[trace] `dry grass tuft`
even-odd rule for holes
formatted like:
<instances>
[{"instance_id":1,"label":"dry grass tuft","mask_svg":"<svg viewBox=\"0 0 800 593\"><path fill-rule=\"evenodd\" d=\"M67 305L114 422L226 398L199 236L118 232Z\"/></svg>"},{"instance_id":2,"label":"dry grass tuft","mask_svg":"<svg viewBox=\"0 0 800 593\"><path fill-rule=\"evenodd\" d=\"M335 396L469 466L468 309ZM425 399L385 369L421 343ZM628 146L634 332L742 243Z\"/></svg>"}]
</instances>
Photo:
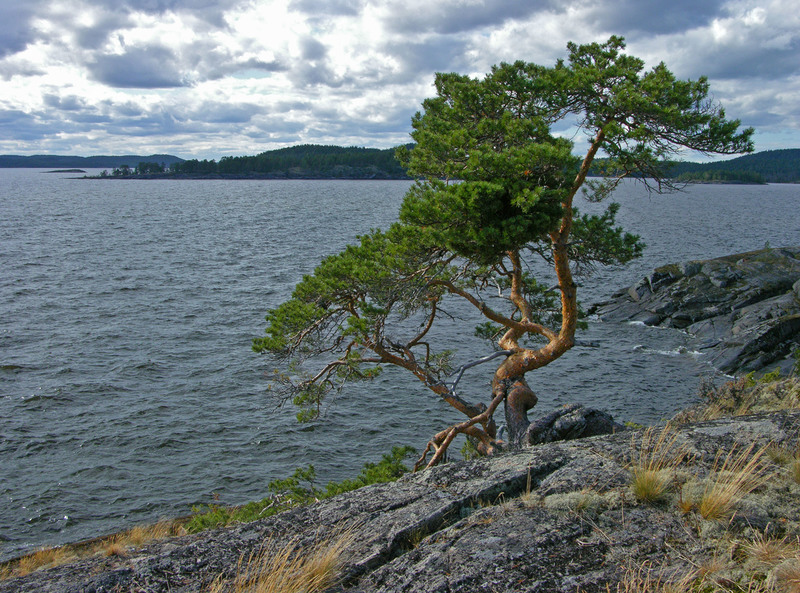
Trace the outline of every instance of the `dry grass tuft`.
<instances>
[{"instance_id":1,"label":"dry grass tuft","mask_svg":"<svg viewBox=\"0 0 800 593\"><path fill-rule=\"evenodd\" d=\"M800 407L800 377L794 376L782 378L773 373L756 380L753 375L747 375L719 386L709 382L701 383L699 397L703 400L702 404L684 411L675 416L674 421L682 424L692 422L714 419L726 416L736 416L760 412L794 409Z\"/></svg>"},{"instance_id":2,"label":"dry grass tuft","mask_svg":"<svg viewBox=\"0 0 800 593\"><path fill-rule=\"evenodd\" d=\"M795 458L789 465L789 473L791 477L794 482L800 484L800 458Z\"/></svg>"},{"instance_id":3,"label":"dry grass tuft","mask_svg":"<svg viewBox=\"0 0 800 593\"><path fill-rule=\"evenodd\" d=\"M44 548L34 553L20 559L16 568L16 576L24 576L38 569L56 566L66 563L76 558L75 554L67 547L57 547L55 548Z\"/></svg>"},{"instance_id":4,"label":"dry grass tuft","mask_svg":"<svg viewBox=\"0 0 800 593\"><path fill-rule=\"evenodd\" d=\"M112 556L125 556L130 549L137 548L152 542L185 533L183 527L183 520L162 520L155 524L135 527L127 531L89 542L67 545L61 547L45 548L4 564L0 566L0 581L17 576L24 576L36 570L62 565L84 557L97 555Z\"/></svg>"},{"instance_id":5,"label":"dry grass tuft","mask_svg":"<svg viewBox=\"0 0 800 593\"><path fill-rule=\"evenodd\" d=\"M686 593L697 590L695 587L699 578L695 570L684 574L675 573L668 576L654 570L653 565L647 562L638 566L630 566L623 572L622 577L615 587L607 584L606 589L607 593Z\"/></svg>"},{"instance_id":6,"label":"dry grass tuft","mask_svg":"<svg viewBox=\"0 0 800 593\"><path fill-rule=\"evenodd\" d=\"M129 530L115 537L125 546L137 548L152 542L183 534L183 529L181 524L170 520L163 520L154 524L136 526Z\"/></svg>"},{"instance_id":7,"label":"dry grass tuft","mask_svg":"<svg viewBox=\"0 0 800 593\"><path fill-rule=\"evenodd\" d=\"M714 520L720 520L730 517L739 501L766 481L766 467L769 462L765 455L766 447L753 453L754 443L737 453L736 447L732 448L720 466L720 456L715 460L714 467L715 478L708 481L697 507L698 511L705 519Z\"/></svg>"},{"instance_id":8,"label":"dry grass tuft","mask_svg":"<svg viewBox=\"0 0 800 593\"><path fill-rule=\"evenodd\" d=\"M294 539L281 546L270 541L258 552L245 559L241 557L237 570L237 575L231 580L218 579L211 587L210 593L315 593L323 591L335 585L339 578L341 569L347 558L346 552L355 540L355 531L351 528L340 532L330 540L321 540L306 548L301 548L298 540Z\"/></svg>"},{"instance_id":9,"label":"dry grass tuft","mask_svg":"<svg viewBox=\"0 0 800 593\"><path fill-rule=\"evenodd\" d=\"M783 561L797 556L800 552L797 542L785 539L775 539L759 534L754 540L746 543L743 547L748 559L764 566L771 568L775 566Z\"/></svg>"},{"instance_id":10,"label":"dry grass tuft","mask_svg":"<svg viewBox=\"0 0 800 593\"><path fill-rule=\"evenodd\" d=\"M659 431L654 428L648 428L642 434L638 449L638 459L633 463L632 472L631 488L635 496L639 501L653 503L663 501L668 494L673 480L674 469L683 462L687 455L687 447L677 444L678 435L668 424ZM631 447L635 452L637 448L634 436Z\"/></svg>"},{"instance_id":11,"label":"dry grass tuft","mask_svg":"<svg viewBox=\"0 0 800 593\"><path fill-rule=\"evenodd\" d=\"M107 539L105 546L101 552L106 556L117 556L122 557L127 555L127 549L125 545L121 542L115 538Z\"/></svg>"},{"instance_id":12,"label":"dry grass tuft","mask_svg":"<svg viewBox=\"0 0 800 593\"><path fill-rule=\"evenodd\" d=\"M776 567L770 580L775 590L785 593L800 593L800 560L795 558Z\"/></svg>"}]
</instances>

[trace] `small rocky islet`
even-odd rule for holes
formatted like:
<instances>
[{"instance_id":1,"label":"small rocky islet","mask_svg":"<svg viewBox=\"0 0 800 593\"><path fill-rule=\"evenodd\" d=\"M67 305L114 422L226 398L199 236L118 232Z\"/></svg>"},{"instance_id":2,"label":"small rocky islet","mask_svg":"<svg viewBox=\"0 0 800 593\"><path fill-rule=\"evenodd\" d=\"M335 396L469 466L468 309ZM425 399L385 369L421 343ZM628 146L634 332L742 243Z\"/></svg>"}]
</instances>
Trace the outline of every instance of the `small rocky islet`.
<instances>
[{"instance_id":1,"label":"small rocky islet","mask_svg":"<svg viewBox=\"0 0 800 593\"><path fill-rule=\"evenodd\" d=\"M219 583L235 577L244 560L270 544L292 541L302 550L349 533L348 547L338 567L339 580L329 591L372 592L565 592L654 591L669 581L681 591L796 591L800 573L800 384L796 377L758 381L751 374L708 395L720 417L709 419L705 412L690 412L662 427L632 429L588 438L552 442L489 458L447 464L405 476L392 483L372 485L261 520L163 540L114 556L94 557L0 582L0 592L189 592L229 590ZM791 367L800 332L800 247L787 247L663 267L593 310L605 322L632 321L687 330L716 366L731 374ZM656 486L639 483L643 475L652 478ZM768 562L759 551L774 550Z\"/></svg>"}]
</instances>

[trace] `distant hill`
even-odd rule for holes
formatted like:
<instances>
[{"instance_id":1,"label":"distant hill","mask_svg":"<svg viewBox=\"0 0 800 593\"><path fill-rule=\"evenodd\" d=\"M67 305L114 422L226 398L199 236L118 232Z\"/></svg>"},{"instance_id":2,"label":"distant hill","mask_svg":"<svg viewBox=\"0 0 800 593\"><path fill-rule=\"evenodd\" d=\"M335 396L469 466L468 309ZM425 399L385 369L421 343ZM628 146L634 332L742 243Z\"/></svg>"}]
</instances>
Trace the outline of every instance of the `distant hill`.
<instances>
[{"instance_id":1,"label":"distant hill","mask_svg":"<svg viewBox=\"0 0 800 593\"><path fill-rule=\"evenodd\" d=\"M347 147L324 145L301 145L268 151L253 156L223 157L217 162L213 160L188 160L171 167L171 173L180 176L238 178L335 178L358 179L389 179L406 178L406 172L395 157L395 149L380 149L357 147Z\"/></svg>"},{"instance_id":2,"label":"distant hill","mask_svg":"<svg viewBox=\"0 0 800 593\"><path fill-rule=\"evenodd\" d=\"M88 157L74 156L48 155L21 156L17 155L0 155L0 168L110 168L121 167L125 165L134 168L141 162L152 162L171 166L176 163L182 163L184 159L171 155L157 154L146 156L127 155L115 156L92 156Z\"/></svg>"},{"instance_id":3,"label":"distant hill","mask_svg":"<svg viewBox=\"0 0 800 593\"><path fill-rule=\"evenodd\" d=\"M800 183L800 149L776 150L764 151L739 157L725 161L710 163L701 163L679 162L673 164L670 175L678 180L687 181L731 182L729 181L779 183Z\"/></svg>"}]
</instances>

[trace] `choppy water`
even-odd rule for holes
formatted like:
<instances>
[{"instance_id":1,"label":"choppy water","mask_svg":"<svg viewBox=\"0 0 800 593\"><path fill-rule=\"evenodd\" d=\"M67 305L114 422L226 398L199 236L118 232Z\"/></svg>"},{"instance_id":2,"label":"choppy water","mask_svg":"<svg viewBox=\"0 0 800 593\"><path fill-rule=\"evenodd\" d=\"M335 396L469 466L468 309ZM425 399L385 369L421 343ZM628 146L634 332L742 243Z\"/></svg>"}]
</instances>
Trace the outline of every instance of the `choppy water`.
<instances>
[{"instance_id":1,"label":"choppy water","mask_svg":"<svg viewBox=\"0 0 800 593\"><path fill-rule=\"evenodd\" d=\"M349 476L396 444L422 445L430 435L458 417L413 380L392 370L372 384L348 390L324 420L306 427L295 424L292 410L273 411L265 396L267 359L251 352L251 339L262 333L264 312L288 296L295 283L325 255L337 251L357 235L393 222L407 181L89 181L39 171L0 169L0 559L35 547L76 540L179 514L217 494L224 505L262 497L270 480L288 475L297 466L314 463L322 482ZM684 194L651 198L631 183L618 192L621 222L640 233L649 245L644 258L622 269L602 270L581 288L584 303L602 299L661 264L800 242L800 186L698 186ZM565 401L579 401L611 411L618 419L648 422L665 418L692 401L701 375L712 373L680 332L593 322L576 349L530 378L544 412ZM441 336L459 348L459 363L485 353L483 345L455 327L442 329ZM485 398L491 367L475 368L461 385L473 399Z\"/></svg>"}]
</instances>

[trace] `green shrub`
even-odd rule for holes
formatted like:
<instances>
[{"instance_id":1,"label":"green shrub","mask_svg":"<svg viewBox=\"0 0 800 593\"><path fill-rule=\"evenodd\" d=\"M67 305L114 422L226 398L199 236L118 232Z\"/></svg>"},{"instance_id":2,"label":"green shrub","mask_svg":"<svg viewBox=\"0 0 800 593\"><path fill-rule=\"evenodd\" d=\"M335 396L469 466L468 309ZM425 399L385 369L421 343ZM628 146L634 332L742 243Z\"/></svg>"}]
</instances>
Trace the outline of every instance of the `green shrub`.
<instances>
[{"instance_id":1,"label":"green shrub","mask_svg":"<svg viewBox=\"0 0 800 593\"><path fill-rule=\"evenodd\" d=\"M316 474L313 464L303 468L296 468L293 474L287 478L271 481L267 486L271 494L262 500L235 507L226 507L219 505L198 506L192 507L193 515L185 526L186 532L193 533L216 527L265 518L291 508L308 504L372 484L394 481L409 470L403 463L404 459L415 452L413 448L406 446L396 446L377 463L365 463L358 477L340 482L329 482L323 490L315 486Z\"/></svg>"}]
</instances>

